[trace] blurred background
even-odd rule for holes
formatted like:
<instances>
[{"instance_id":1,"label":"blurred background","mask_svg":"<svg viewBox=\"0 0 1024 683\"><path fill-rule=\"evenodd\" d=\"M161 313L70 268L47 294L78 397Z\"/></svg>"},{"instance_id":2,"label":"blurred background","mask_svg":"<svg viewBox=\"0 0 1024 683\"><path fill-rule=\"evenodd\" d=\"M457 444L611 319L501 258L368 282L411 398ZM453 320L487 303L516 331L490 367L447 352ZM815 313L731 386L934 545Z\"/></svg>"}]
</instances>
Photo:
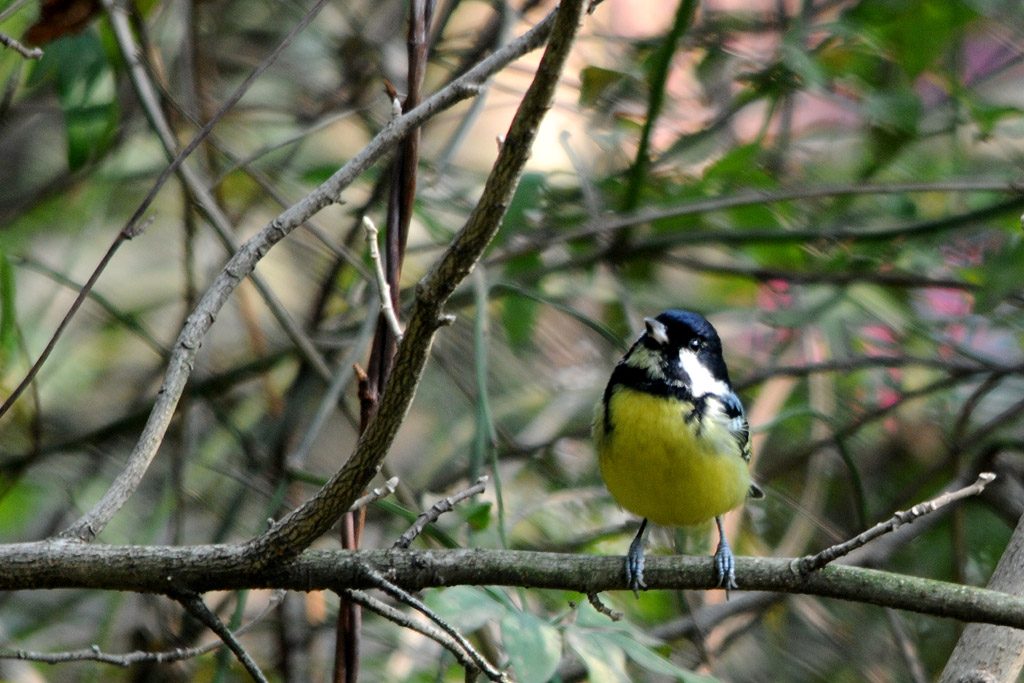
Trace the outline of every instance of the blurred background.
<instances>
[{"instance_id":1,"label":"blurred background","mask_svg":"<svg viewBox=\"0 0 1024 683\"><path fill-rule=\"evenodd\" d=\"M416 400L384 469L401 488L369 510L363 547L388 547L421 509L489 474L488 491L447 515L417 544L624 554L638 521L619 509L601 484L589 435L592 412L613 365L650 316L672 307L700 311L716 325L754 433L754 474L769 496L727 517L737 554L786 557L815 552L987 469L1000 475L984 496L919 524L906 542L881 546L868 560L882 569L984 586L1022 512L1024 459L1024 247L1020 244L1024 139L1024 17L1016 0L702 0L691 20L689 3L606 0L590 15L503 228L471 280L451 301L456 323L440 332ZM84 282L167 163L102 5L89 1L1 2L0 33L40 43L42 60L0 51L0 394L9 395L41 352ZM808 597L734 594L725 616L719 592L608 594L602 598L626 617L613 623L574 593L457 587L424 592L427 602L523 681L563 680L927 681L939 673L961 629L957 622ZM122 246L30 388L0 421L0 540L38 540L63 528L105 491L137 439L184 319L229 255L182 185L172 178L156 199L145 234ZM312 495L348 456L357 436L359 401L351 379L324 424L314 424L327 384L303 361L251 282L242 284L215 322L171 431L140 490L98 539L105 543L196 544L245 540ZM324 180L364 146L391 116L384 80L405 94L407 2L353 0L329 4L218 124L188 163L211 190L240 243ZM167 120L183 146L308 11L291 0L139 0L128 7L131 29ZM390 165L382 162L262 260L257 270L335 369L365 364L377 306L361 217L383 224ZM537 51L500 73L479 96L437 116L424 127L417 196L403 279L403 301L469 214L537 62ZM0 595L0 645L53 652L98 645L103 651L164 650L212 640L174 604L155 596L66 591ZM554 2L442 0L435 11L424 90L431 93L545 16ZM336 595L291 595L243 638L274 681L328 680L333 654ZM463 670L431 640L367 614L362 666L364 681L457 681ZM5 681L247 680L223 653L162 665L0 663ZM649 552L704 554L714 545L709 529L655 531ZM273 598L257 592L208 597L226 619L252 617Z\"/></svg>"}]
</instances>

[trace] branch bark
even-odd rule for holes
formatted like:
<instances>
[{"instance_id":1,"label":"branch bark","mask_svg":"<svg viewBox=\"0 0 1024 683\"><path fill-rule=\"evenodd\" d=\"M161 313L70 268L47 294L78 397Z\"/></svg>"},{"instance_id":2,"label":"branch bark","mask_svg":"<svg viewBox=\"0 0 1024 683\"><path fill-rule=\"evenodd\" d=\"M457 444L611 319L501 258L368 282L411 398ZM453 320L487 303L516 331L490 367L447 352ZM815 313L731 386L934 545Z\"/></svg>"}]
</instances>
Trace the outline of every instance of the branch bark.
<instances>
[{"instance_id":1,"label":"branch bark","mask_svg":"<svg viewBox=\"0 0 1024 683\"><path fill-rule=\"evenodd\" d=\"M1024 663L1024 630L979 623L971 623L965 628L950 657L940 679L940 683L953 683L959 681L1017 681ZM988 589L1006 594L1006 600L1024 597L1024 517L1018 524L988 584Z\"/></svg>"},{"instance_id":2,"label":"branch bark","mask_svg":"<svg viewBox=\"0 0 1024 683\"><path fill-rule=\"evenodd\" d=\"M374 571L407 591L462 585L514 586L575 591L585 594L627 589L622 569L622 557L479 549L437 550L408 550L308 551L284 564L260 567L249 561L245 545L169 546L103 546L61 541L0 545L0 590L73 589L79 588L165 594L178 592L272 588L301 591L375 588ZM895 608L929 615L1024 629L1024 597L986 589L844 565L832 565L803 577L791 570L792 559L737 557L736 573L743 590L815 595ZM650 590L713 590L716 581L711 558L700 556L651 556L644 571Z\"/></svg>"}]
</instances>

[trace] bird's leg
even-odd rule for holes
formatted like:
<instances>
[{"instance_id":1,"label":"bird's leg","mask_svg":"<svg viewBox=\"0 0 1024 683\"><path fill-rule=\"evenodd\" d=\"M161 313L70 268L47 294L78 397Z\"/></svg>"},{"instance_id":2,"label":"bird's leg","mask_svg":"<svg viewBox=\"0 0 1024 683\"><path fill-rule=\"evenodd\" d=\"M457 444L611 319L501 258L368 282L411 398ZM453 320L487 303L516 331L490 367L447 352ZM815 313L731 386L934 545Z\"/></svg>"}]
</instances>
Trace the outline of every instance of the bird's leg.
<instances>
[{"instance_id":1,"label":"bird's leg","mask_svg":"<svg viewBox=\"0 0 1024 683\"><path fill-rule=\"evenodd\" d=\"M716 585L724 588L728 600L729 590L738 588L735 578L735 559L725 535L721 515L715 518L721 540L714 555L715 571L717 581Z\"/></svg>"},{"instance_id":2,"label":"bird's leg","mask_svg":"<svg viewBox=\"0 0 1024 683\"><path fill-rule=\"evenodd\" d=\"M647 519L644 518L636 535L630 545L625 565L627 584L638 600L639 590L646 587L643 577L644 561L644 548L646 541Z\"/></svg>"}]
</instances>

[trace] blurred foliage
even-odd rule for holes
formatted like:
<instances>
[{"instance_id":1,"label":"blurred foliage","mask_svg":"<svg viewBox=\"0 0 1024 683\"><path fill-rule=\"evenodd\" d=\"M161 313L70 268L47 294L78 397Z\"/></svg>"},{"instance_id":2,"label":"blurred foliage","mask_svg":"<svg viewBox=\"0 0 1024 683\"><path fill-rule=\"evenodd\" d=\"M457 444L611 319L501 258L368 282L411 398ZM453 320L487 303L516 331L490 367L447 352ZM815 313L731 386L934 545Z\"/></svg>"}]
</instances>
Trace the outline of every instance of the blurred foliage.
<instances>
[{"instance_id":1,"label":"blurred foliage","mask_svg":"<svg viewBox=\"0 0 1024 683\"><path fill-rule=\"evenodd\" d=\"M455 295L456 324L441 331L415 404L385 469L403 481L397 496L370 509L364 546L387 547L418 512L486 470L496 485L439 521L418 543L623 554L636 525L603 490L589 440L590 415L613 365L646 316L670 307L698 310L715 322L754 427L754 471L770 496L733 517L739 554L789 556L816 551L986 468L1001 476L988 495L958 508L881 564L889 570L984 585L1023 509L1018 492L1024 470L1024 247L1020 235L1024 73L1019 39L1024 23L1017 0L855 0L779 3L699 3L691 28L677 36L684 8L634 0L606 0L592 16L501 232L470 288ZM47 45L40 63L0 52L0 393L19 384L98 260L166 164L104 17ZM931 678L940 671L959 631L956 623L804 597L760 602L733 620L706 622L719 593L602 595L626 619L614 623L574 593L457 587L425 592L428 603L521 680L906 680L909 666L893 639L906 638ZM32 387L0 424L0 539L36 540L59 530L93 502L117 473L149 408L170 345L195 299L228 257L187 195L171 182L156 200L153 226L121 250ZM205 543L246 539L307 497L342 463L355 441L358 403L354 385L307 450L300 449L326 388L301 362L253 289L241 287L205 342L181 413L141 489L100 539L109 543ZM192 158L244 240L355 154L386 123L391 108L380 84L405 82L405 1L356 1L331 4L260 79ZM306 11L297 3L182 0L136 6L132 24L171 121L185 142ZM299 230L266 257L259 269L334 365L367 358L363 321L375 312L360 217L382 217L389 173L383 164L346 192L347 206L322 211L312 232ZM526 80L513 68L479 98L427 124L403 298L469 213ZM204 632L163 600L146 596L42 592L4 597L4 646L52 651L97 646L108 652L193 646ZM335 595L298 595L299 611L276 611L243 639L276 680L326 680L331 664ZM463 2L440 2L426 83L434 90L549 8ZM456 661L432 642L368 614L363 645L365 680L462 681ZM183 663L126 669L84 662L34 670L55 680L246 680L231 659L206 656ZM707 552L705 530L655 532L652 552ZM257 591L216 603L226 620L242 599L246 614L258 613L268 596ZM0 31L17 36L34 20L28 7L0 19ZM4 680L31 680L22 668L3 662Z\"/></svg>"}]
</instances>

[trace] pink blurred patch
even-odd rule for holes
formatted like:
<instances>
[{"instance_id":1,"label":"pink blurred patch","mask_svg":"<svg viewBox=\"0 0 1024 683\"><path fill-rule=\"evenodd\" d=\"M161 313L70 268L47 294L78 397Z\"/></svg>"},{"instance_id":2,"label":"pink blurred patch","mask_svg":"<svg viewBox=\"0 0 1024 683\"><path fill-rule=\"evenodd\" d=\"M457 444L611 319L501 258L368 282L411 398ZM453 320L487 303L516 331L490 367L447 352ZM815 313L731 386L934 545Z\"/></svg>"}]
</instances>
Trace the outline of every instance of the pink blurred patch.
<instances>
[{"instance_id":1,"label":"pink blurred patch","mask_svg":"<svg viewBox=\"0 0 1024 683\"><path fill-rule=\"evenodd\" d=\"M864 347L865 356L891 356L898 355L898 338L894 330L887 326L878 324L864 326L860 328L861 343Z\"/></svg>"},{"instance_id":2,"label":"pink blurred patch","mask_svg":"<svg viewBox=\"0 0 1024 683\"><path fill-rule=\"evenodd\" d=\"M762 310L773 311L789 308L793 302L792 295L790 292L790 285L787 281L781 280L767 280L758 288L757 295L757 304Z\"/></svg>"},{"instance_id":3,"label":"pink blurred patch","mask_svg":"<svg viewBox=\"0 0 1024 683\"><path fill-rule=\"evenodd\" d=\"M928 311L940 317L962 317L970 314L974 304L974 298L970 293L956 289L928 289L921 294L921 298Z\"/></svg>"}]
</instances>

